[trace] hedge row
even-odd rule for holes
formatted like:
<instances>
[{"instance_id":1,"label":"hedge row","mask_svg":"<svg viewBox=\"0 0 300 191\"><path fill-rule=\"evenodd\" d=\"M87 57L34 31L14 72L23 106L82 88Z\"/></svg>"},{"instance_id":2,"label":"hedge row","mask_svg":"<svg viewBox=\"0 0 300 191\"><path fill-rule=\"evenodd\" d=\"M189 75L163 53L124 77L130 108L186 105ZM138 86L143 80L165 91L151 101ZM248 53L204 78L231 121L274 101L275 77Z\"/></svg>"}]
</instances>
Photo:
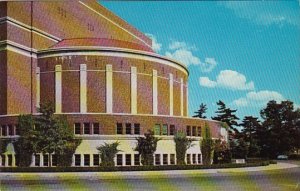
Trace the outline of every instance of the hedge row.
<instances>
[{"instance_id":1,"label":"hedge row","mask_svg":"<svg viewBox=\"0 0 300 191\"><path fill-rule=\"evenodd\" d=\"M124 171L150 171L173 170L187 170L206 169L229 168L253 167L260 166L266 166L273 163L275 161L264 161L262 162L253 163L239 164L224 164L202 165L178 165L156 166L133 166L111 167L105 167L101 166L97 167L2 167L0 168L0 172L101 172Z\"/></svg>"}]
</instances>

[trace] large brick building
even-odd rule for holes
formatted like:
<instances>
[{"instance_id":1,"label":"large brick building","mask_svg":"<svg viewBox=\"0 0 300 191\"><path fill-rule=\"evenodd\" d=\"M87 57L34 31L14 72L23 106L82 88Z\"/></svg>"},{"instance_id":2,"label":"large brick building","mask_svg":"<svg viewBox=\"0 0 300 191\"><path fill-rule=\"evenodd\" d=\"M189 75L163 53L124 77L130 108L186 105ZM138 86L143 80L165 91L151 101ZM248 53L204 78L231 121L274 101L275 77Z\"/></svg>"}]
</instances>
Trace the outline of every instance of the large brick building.
<instances>
[{"instance_id":1,"label":"large brick building","mask_svg":"<svg viewBox=\"0 0 300 191\"><path fill-rule=\"evenodd\" d=\"M157 54L151 48L152 42L148 37L103 7L93 0L81 0L79 1L50 2L48 1L0 2L0 112L1 140L17 137L17 117L21 114L37 114L37 109L41 103L52 102L57 115L66 115L70 125L74 130L75 135L84 139L74 155L73 165L80 166L88 166L99 165L99 157L96 147L106 142L120 141L119 152L115 159L117 165L139 165L139 159L137 153L134 149L136 142L135 138L142 135L149 129L154 130L156 135L161 137L154 157L156 165L176 164L175 145L173 141L173 135L180 130L185 132L196 140L194 146L188 150L186 159L188 164L201 164L202 160L199 142L201 135L201 127L208 123L215 138L226 136L226 132L217 121L188 118L188 71L186 67L177 61ZM1 155L0 166L15 166L15 161L13 145L9 144L6 152ZM34 154L31 166L47 166L49 161L48 155Z\"/></svg>"}]
</instances>

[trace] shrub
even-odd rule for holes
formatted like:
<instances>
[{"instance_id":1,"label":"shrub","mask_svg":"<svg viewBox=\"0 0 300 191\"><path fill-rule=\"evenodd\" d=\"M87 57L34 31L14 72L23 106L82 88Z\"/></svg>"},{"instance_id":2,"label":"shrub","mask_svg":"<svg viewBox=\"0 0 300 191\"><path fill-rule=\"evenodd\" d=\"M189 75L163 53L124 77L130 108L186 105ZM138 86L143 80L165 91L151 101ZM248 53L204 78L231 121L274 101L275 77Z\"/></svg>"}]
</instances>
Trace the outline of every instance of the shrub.
<instances>
[{"instance_id":1,"label":"shrub","mask_svg":"<svg viewBox=\"0 0 300 191\"><path fill-rule=\"evenodd\" d=\"M103 143L105 144L98 147L97 148L97 149L99 152L101 160L101 166L113 166L115 165L114 160L115 155L121 150L119 150L116 148L118 147L120 143L119 142L115 142L110 144L106 143Z\"/></svg>"},{"instance_id":2,"label":"shrub","mask_svg":"<svg viewBox=\"0 0 300 191\"><path fill-rule=\"evenodd\" d=\"M185 157L187 149L191 147L192 145L192 139L188 139L184 133L180 132L178 132L174 137L175 146L176 150L176 154L177 164L180 165L184 165L185 163Z\"/></svg>"}]
</instances>

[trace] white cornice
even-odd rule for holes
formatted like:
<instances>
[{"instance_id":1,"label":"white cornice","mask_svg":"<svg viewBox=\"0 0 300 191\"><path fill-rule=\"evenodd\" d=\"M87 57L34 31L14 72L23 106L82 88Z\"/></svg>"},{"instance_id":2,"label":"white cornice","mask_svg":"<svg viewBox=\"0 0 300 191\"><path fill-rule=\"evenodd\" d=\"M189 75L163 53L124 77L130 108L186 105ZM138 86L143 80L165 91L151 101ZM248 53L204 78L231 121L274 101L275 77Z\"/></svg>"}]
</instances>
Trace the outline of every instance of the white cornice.
<instances>
[{"instance_id":1,"label":"white cornice","mask_svg":"<svg viewBox=\"0 0 300 191\"><path fill-rule=\"evenodd\" d=\"M3 40L5 41L0 41L0 51L3 50L7 50L29 57L37 58L37 54L36 56L37 50L33 49L30 48L15 42L8 40Z\"/></svg>"}]
</instances>

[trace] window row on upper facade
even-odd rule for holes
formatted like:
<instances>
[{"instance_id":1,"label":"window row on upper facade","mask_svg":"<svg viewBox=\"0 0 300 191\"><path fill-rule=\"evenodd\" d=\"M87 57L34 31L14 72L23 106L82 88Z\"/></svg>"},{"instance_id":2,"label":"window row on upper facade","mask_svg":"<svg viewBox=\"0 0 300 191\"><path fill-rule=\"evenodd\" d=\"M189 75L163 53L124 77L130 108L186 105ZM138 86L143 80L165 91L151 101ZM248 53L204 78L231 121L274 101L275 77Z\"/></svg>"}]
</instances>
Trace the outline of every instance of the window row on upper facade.
<instances>
[{"instance_id":1,"label":"window row on upper facade","mask_svg":"<svg viewBox=\"0 0 300 191\"><path fill-rule=\"evenodd\" d=\"M8 124L10 125L2 125L1 127L0 136L4 137L8 136L12 136L19 135L19 129L18 125L14 125Z\"/></svg>"}]
</instances>

